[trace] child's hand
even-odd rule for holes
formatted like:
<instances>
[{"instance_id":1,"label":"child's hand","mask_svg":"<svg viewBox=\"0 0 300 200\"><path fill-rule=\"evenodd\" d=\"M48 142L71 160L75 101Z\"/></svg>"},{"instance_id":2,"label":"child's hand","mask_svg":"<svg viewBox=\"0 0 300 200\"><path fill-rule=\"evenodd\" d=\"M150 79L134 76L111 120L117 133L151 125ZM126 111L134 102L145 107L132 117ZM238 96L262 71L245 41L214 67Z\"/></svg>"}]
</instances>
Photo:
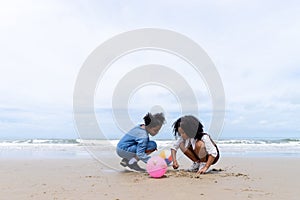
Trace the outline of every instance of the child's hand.
<instances>
[{"instance_id":1,"label":"child's hand","mask_svg":"<svg viewBox=\"0 0 300 200\"><path fill-rule=\"evenodd\" d=\"M179 165L176 159L175 161L174 159L173 164L173 169L178 169Z\"/></svg>"},{"instance_id":2,"label":"child's hand","mask_svg":"<svg viewBox=\"0 0 300 200\"><path fill-rule=\"evenodd\" d=\"M206 166L204 167L199 170L198 170L197 174L204 174L207 170L208 168Z\"/></svg>"}]
</instances>

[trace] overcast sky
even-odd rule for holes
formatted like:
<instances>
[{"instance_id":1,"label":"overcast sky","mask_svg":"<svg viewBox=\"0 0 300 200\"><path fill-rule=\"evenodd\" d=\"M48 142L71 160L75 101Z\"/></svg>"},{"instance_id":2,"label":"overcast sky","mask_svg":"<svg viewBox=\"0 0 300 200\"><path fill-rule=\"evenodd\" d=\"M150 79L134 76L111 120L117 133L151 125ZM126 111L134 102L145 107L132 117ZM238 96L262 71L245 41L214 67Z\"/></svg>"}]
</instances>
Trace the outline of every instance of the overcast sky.
<instances>
[{"instance_id":1,"label":"overcast sky","mask_svg":"<svg viewBox=\"0 0 300 200\"><path fill-rule=\"evenodd\" d=\"M225 137L247 137L252 136L275 137L299 137L300 133L300 21L300 3L296 1L261 1L257 0L247 1L228 0L212 1L162 1L158 0L146 1L49 1L8 1L0 0L0 9L0 138L78 138L73 117L73 92L77 76L84 62L93 50L109 39L123 32L141 28L156 28L172 30L186 36L199 44L206 52L215 64L223 83L226 99L226 113L224 126L221 135ZM176 57L162 52L146 51L125 56L114 63L99 82L95 96L95 105L97 117L104 115L106 119L102 122L103 129L109 136L120 137L111 113L111 101L114 88L126 73L138 66L155 63L172 67L185 78L195 93L199 106L199 117L203 122L205 127L209 126L212 108L209 93L202 79L190 70L188 65ZM164 87L147 85L133 92L128 104L128 111L134 123L139 123L146 112L159 104L166 113L168 122L165 127L170 127L172 123L180 114L180 107L174 95ZM185 70L179 68L185 65Z\"/></svg>"}]
</instances>

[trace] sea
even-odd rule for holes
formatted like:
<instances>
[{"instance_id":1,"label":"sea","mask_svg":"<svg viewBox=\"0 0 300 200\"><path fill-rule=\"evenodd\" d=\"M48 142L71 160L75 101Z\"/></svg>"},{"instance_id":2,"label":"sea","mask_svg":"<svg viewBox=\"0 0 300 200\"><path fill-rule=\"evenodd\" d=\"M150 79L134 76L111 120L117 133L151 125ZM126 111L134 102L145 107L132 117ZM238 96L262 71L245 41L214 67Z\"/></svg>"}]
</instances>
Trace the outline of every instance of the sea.
<instances>
[{"instance_id":1,"label":"sea","mask_svg":"<svg viewBox=\"0 0 300 200\"><path fill-rule=\"evenodd\" d=\"M113 151L112 155L116 153L114 150L119 140L92 140L70 139L26 139L18 140L0 140L0 159L46 159L63 159L67 158L72 159L77 159L93 157L91 154L90 148L97 148L105 152ZM274 138L266 139L258 138L244 139L228 138L226 139L220 139L216 141L220 151L221 156L226 157L295 157L300 158L300 138ZM168 151L176 139L172 140L156 140L158 147L158 152L163 150Z\"/></svg>"}]
</instances>

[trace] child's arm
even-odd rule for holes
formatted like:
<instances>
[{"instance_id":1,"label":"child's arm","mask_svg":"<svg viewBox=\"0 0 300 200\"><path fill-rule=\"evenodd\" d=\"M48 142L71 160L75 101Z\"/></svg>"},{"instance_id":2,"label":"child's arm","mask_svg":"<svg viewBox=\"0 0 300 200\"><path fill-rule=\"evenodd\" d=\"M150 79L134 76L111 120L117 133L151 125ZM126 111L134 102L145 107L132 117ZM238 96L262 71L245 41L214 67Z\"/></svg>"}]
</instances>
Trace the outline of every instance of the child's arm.
<instances>
[{"instance_id":1,"label":"child's arm","mask_svg":"<svg viewBox=\"0 0 300 200\"><path fill-rule=\"evenodd\" d=\"M173 147L171 147L171 153L173 164L173 168L176 169L180 166L179 165L177 161L176 156L177 151L180 147L180 144L185 141L183 139L182 137L178 137L174 144L173 143Z\"/></svg>"},{"instance_id":2,"label":"child's arm","mask_svg":"<svg viewBox=\"0 0 300 200\"><path fill-rule=\"evenodd\" d=\"M211 156L213 155L208 155L208 159L207 160L206 165L197 172L198 173L202 174L206 172L209 167L210 167L213 162L215 158L216 157Z\"/></svg>"},{"instance_id":3,"label":"child's arm","mask_svg":"<svg viewBox=\"0 0 300 200\"><path fill-rule=\"evenodd\" d=\"M179 165L177 161L176 156L177 151L175 149L171 149L171 154L173 162L173 168L176 169L180 166Z\"/></svg>"},{"instance_id":4,"label":"child's arm","mask_svg":"<svg viewBox=\"0 0 300 200\"><path fill-rule=\"evenodd\" d=\"M142 160L145 164L149 160L150 156L146 154L146 151L145 153L147 147L148 139L144 137L139 137L141 138L136 138L137 146L136 152L136 156L137 160Z\"/></svg>"},{"instance_id":5,"label":"child's arm","mask_svg":"<svg viewBox=\"0 0 300 200\"><path fill-rule=\"evenodd\" d=\"M202 138L203 143L204 142L206 150L208 154L208 159L207 159L205 167L204 167L197 172L197 173L201 173L201 174L206 172L206 170L210 167L213 162L215 158L218 154L216 146L214 144L210 138L210 136L206 135L205 134Z\"/></svg>"}]
</instances>

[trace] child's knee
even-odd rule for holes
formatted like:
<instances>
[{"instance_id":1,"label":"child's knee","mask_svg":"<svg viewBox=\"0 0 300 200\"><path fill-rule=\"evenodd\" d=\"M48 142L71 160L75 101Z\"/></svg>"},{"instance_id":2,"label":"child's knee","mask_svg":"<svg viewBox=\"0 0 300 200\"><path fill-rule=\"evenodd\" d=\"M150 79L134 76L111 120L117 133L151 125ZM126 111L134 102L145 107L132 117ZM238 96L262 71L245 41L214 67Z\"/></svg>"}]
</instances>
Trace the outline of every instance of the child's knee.
<instances>
[{"instance_id":1,"label":"child's knee","mask_svg":"<svg viewBox=\"0 0 300 200\"><path fill-rule=\"evenodd\" d=\"M199 140L195 143L195 148L197 149L201 149L205 148L205 145L203 141Z\"/></svg>"},{"instance_id":2,"label":"child's knee","mask_svg":"<svg viewBox=\"0 0 300 200\"><path fill-rule=\"evenodd\" d=\"M156 150L157 149L157 145L156 142L152 141L149 141L147 146L147 150Z\"/></svg>"},{"instance_id":3,"label":"child's knee","mask_svg":"<svg viewBox=\"0 0 300 200\"><path fill-rule=\"evenodd\" d=\"M199 158L204 158L207 154L204 142L202 141L197 141L195 145L195 149L196 153L197 154Z\"/></svg>"}]
</instances>

